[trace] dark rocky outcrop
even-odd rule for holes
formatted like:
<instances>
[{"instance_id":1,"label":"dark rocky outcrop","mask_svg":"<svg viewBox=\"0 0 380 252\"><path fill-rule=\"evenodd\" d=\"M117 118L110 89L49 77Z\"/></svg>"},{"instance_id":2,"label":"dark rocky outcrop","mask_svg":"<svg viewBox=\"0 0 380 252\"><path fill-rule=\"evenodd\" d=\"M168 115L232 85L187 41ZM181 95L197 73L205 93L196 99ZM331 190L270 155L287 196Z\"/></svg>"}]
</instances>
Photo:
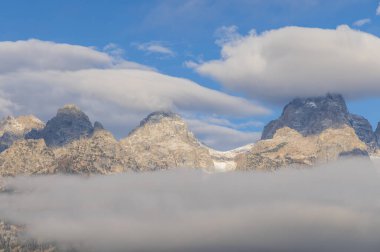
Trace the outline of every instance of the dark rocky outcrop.
<instances>
[{"instance_id":1,"label":"dark rocky outcrop","mask_svg":"<svg viewBox=\"0 0 380 252\"><path fill-rule=\"evenodd\" d=\"M26 135L26 139L44 139L47 146L52 147L62 146L73 141L73 140L77 140L83 137L87 137L91 136L95 128L99 129L104 127L99 123L97 123L94 128L87 115L83 112L75 105L65 105L64 107L59 109L55 117L49 120L46 125L42 130L33 130Z\"/></svg>"},{"instance_id":2,"label":"dark rocky outcrop","mask_svg":"<svg viewBox=\"0 0 380 252\"><path fill-rule=\"evenodd\" d=\"M163 118L169 118L176 119L180 118L178 115L170 111L156 111L149 114L149 115L140 122L140 127L141 127L148 123L160 123Z\"/></svg>"},{"instance_id":3,"label":"dark rocky outcrop","mask_svg":"<svg viewBox=\"0 0 380 252\"><path fill-rule=\"evenodd\" d=\"M13 134L15 133L9 132L5 132L0 138L0 152L2 152L11 146L15 141L23 138L23 135Z\"/></svg>"},{"instance_id":4,"label":"dark rocky outcrop","mask_svg":"<svg viewBox=\"0 0 380 252\"><path fill-rule=\"evenodd\" d=\"M373 131L373 129L371 125L367 119L362 116L353 114L350 114L350 123L351 125L354 129L360 140L367 144L370 148L371 149L375 149L376 147L376 136Z\"/></svg>"},{"instance_id":5,"label":"dark rocky outcrop","mask_svg":"<svg viewBox=\"0 0 380 252\"><path fill-rule=\"evenodd\" d=\"M341 157L367 157L369 156L367 151L360 149L356 148L350 151L342 152L338 155Z\"/></svg>"},{"instance_id":6,"label":"dark rocky outcrop","mask_svg":"<svg viewBox=\"0 0 380 252\"><path fill-rule=\"evenodd\" d=\"M277 130L284 127L288 127L293 129L305 136L320 134L323 131L329 128L339 128L347 125L353 128L361 141L365 142L371 149L374 149L376 145L376 137L368 120L361 116L349 113L344 98L338 94L328 94L325 96L302 98L297 98L286 105L280 117L266 125L262 134L262 139L271 139Z\"/></svg>"},{"instance_id":7,"label":"dark rocky outcrop","mask_svg":"<svg viewBox=\"0 0 380 252\"><path fill-rule=\"evenodd\" d=\"M327 94L326 96L305 98L297 98L286 105L279 119L272 121L265 127L262 135L262 139L271 139L277 130L284 127L288 127L296 130L304 136L312 135L321 133L324 130L330 128L338 128L345 124L350 125L350 118L348 110L342 95L332 94Z\"/></svg>"},{"instance_id":8,"label":"dark rocky outcrop","mask_svg":"<svg viewBox=\"0 0 380 252\"><path fill-rule=\"evenodd\" d=\"M376 138L377 147L380 148L380 122L379 122L375 131L374 134Z\"/></svg>"}]
</instances>

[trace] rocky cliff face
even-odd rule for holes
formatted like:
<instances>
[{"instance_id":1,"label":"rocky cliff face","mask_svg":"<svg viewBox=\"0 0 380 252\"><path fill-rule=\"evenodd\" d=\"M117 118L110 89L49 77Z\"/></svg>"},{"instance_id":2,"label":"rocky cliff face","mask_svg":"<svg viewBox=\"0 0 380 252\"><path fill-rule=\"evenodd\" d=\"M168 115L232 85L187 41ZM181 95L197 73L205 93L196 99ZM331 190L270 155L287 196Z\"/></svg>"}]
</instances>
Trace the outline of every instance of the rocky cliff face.
<instances>
[{"instance_id":1,"label":"rocky cliff face","mask_svg":"<svg viewBox=\"0 0 380 252\"><path fill-rule=\"evenodd\" d=\"M278 129L285 127L288 127L297 131L304 136L316 135L330 128L340 128L346 125L351 127L354 129L360 140L366 143L371 149L375 148L376 137L373 132L372 127L368 121L363 117L358 115L350 114L345 103L344 99L341 95L333 94L327 94L326 96L303 98L299 98L295 99L285 106L281 116L276 120L271 121L268 125L266 125L262 134L262 138L263 140L272 138Z\"/></svg>"},{"instance_id":2,"label":"rocky cliff face","mask_svg":"<svg viewBox=\"0 0 380 252\"><path fill-rule=\"evenodd\" d=\"M323 163L337 159L341 156L354 155L367 156L367 146L358 137L353 129L347 125L340 128L330 128L323 131L319 134L315 134L310 136L304 136L297 131L288 127L280 128L275 134L272 139L262 140L255 144L248 152L236 156L237 170L264 170L262 171L274 170L286 166L309 166L318 163Z\"/></svg>"},{"instance_id":3,"label":"rocky cliff face","mask_svg":"<svg viewBox=\"0 0 380 252\"><path fill-rule=\"evenodd\" d=\"M27 116L20 116L15 118L11 116L4 118L0 123L0 152L1 152L8 148L14 142L19 139L23 139L25 135L29 132L34 129L38 130L43 128L45 126L43 122L37 118L31 115Z\"/></svg>"},{"instance_id":4,"label":"rocky cliff face","mask_svg":"<svg viewBox=\"0 0 380 252\"><path fill-rule=\"evenodd\" d=\"M0 154L0 175L3 176L27 175L40 174L45 174L54 173L57 167L56 162L55 156L52 150L46 146L44 140L40 139L38 140L18 140L15 142L7 149Z\"/></svg>"},{"instance_id":5,"label":"rocky cliff face","mask_svg":"<svg viewBox=\"0 0 380 252\"><path fill-rule=\"evenodd\" d=\"M154 112L140 122L140 126L131 132L127 138L121 140L122 145L128 153L129 157L134 157L136 161L139 170L144 171L156 170L180 167L213 169L214 165L208 149L200 144L194 136L188 129L186 123L176 114L169 112Z\"/></svg>"},{"instance_id":6,"label":"rocky cliff face","mask_svg":"<svg viewBox=\"0 0 380 252\"><path fill-rule=\"evenodd\" d=\"M362 116L353 114L350 114L350 125L354 128L355 132L359 138L359 139L365 143L366 143L370 150L371 151L375 150L377 147L376 139L377 139L372 127L368 120Z\"/></svg>"},{"instance_id":7,"label":"rocky cliff face","mask_svg":"<svg viewBox=\"0 0 380 252\"><path fill-rule=\"evenodd\" d=\"M376 138L377 147L380 148L380 122L379 122L375 131L374 134Z\"/></svg>"},{"instance_id":8,"label":"rocky cliff face","mask_svg":"<svg viewBox=\"0 0 380 252\"><path fill-rule=\"evenodd\" d=\"M55 157L56 155L57 168L56 172L78 174L107 174L124 172L138 169L133 157L128 156L126 151L117 140L113 137L111 133L105 130L96 130L92 136L87 138L83 138L79 140L73 141L65 146L60 148L54 149Z\"/></svg>"},{"instance_id":9,"label":"rocky cliff face","mask_svg":"<svg viewBox=\"0 0 380 252\"><path fill-rule=\"evenodd\" d=\"M331 128L338 128L345 124L349 125L350 118L349 117L349 113L343 98L341 95L335 95L329 94L324 97L297 98L286 105L279 119L272 121L265 127L262 135L262 139L268 139L272 138L278 129L285 127L291 128L306 136L320 133L326 129Z\"/></svg>"},{"instance_id":10,"label":"rocky cliff face","mask_svg":"<svg viewBox=\"0 0 380 252\"><path fill-rule=\"evenodd\" d=\"M73 141L81 138L90 136L94 130L94 128L91 123L87 115L80 110L77 106L73 105L65 105L64 107L59 109L55 117L48 121L46 125L43 129L39 130L34 130L27 134L25 138L32 139L44 139L47 146L52 147L62 146Z\"/></svg>"}]
</instances>

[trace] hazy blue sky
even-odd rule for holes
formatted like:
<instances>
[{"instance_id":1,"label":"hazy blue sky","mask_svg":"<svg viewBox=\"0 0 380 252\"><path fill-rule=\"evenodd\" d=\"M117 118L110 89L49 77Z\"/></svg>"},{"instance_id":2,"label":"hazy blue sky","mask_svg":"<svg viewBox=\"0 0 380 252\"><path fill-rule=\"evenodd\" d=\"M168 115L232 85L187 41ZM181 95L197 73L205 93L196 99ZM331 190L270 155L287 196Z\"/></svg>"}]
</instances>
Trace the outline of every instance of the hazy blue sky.
<instances>
[{"instance_id":1,"label":"hazy blue sky","mask_svg":"<svg viewBox=\"0 0 380 252\"><path fill-rule=\"evenodd\" d=\"M376 82L380 64L376 59L380 51L380 16L376 14L379 2L375 0L243 0L134 1L102 0L30 1L0 1L0 42L24 40L29 42L18 47L11 44L0 43L0 79L2 114L13 113L31 113L39 107L41 112L34 112L45 120L53 115L55 110L66 102L79 103L93 119L99 119L118 136L125 136L141 117L155 107L148 104L150 100L158 101L158 108L171 109L181 113L189 120L191 128L208 144L218 148L225 149L247 143L258 137L264 124L279 115L284 104L294 96L319 94L328 91L343 93L347 97L350 111L366 116L375 127L380 118L380 82ZM151 67L160 77L150 76L146 78L140 73L132 84L140 87L127 87L134 79L133 74L113 73L96 85L96 93L87 82L101 78L91 76L92 72L74 73L68 77L63 74L80 69L120 69L120 62L138 63L137 68ZM44 49L46 41L73 46L91 47L92 52L82 52L85 59L50 57L51 49ZM36 72L21 77L9 74L20 64L38 72L45 71L55 76L47 78L46 73L34 79ZM172 76L184 78L192 81L190 86L182 79L160 89L160 85ZM157 90L146 95L143 79L151 82L157 80ZM109 62L100 55L94 55L95 51L112 57ZM66 84L68 80L78 81L67 89ZM109 83L117 79L122 84L113 86ZM288 26L298 26L298 30L285 29ZM52 86L40 85L43 81L50 82ZM208 90L197 89L196 84L203 86ZM105 109L112 109L116 115L109 116L110 112ZM35 54L31 53L37 46L40 51ZM134 101L133 92L140 93ZM323 28L320 30L310 30L306 28ZM129 99L131 103L125 103L122 99ZM290 54L281 58L284 51ZM130 92L124 97L118 94ZM220 91L217 95L212 90Z\"/></svg>"}]
</instances>

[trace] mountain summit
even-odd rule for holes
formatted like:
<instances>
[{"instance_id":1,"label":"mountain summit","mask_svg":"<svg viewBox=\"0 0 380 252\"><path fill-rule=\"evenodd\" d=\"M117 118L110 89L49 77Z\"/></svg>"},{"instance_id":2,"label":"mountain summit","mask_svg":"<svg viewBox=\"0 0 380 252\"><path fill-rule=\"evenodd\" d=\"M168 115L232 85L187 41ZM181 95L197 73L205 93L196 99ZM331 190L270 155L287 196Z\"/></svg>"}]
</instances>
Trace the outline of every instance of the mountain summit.
<instances>
[{"instance_id":1,"label":"mountain summit","mask_svg":"<svg viewBox=\"0 0 380 252\"><path fill-rule=\"evenodd\" d=\"M19 116L17 117L9 116L0 121L0 152L1 152L10 147L16 140L23 139L25 135L32 130L38 130L42 129L45 125L43 122L34 116L30 115L25 116Z\"/></svg>"},{"instance_id":2,"label":"mountain summit","mask_svg":"<svg viewBox=\"0 0 380 252\"><path fill-rule=\"evenodd\" d=\"M25 138L34 139L38 139L43 138L47 146L62 146L73 141L73 140L77 140L83 137L88 137L94 132L94 128L87 115L83 112L75 105L70 104L58 109L56 116L51 119L47 122L45 127L41 130L34 130L27 134ZM98 123L96 126L102 128L101 124Z\"/></svg>"},{"instance_id":3,"label":"mountain summit","mask_svg":"<svg viewBox=\"0 0 380 252\"><path fill-rule=\"evenodd\" d=\"M189 130L186 124L179 115L169 112L158 111L150 114L140 122L140 126L133 130L126 138L122 139L120 143L124 147L131 157L135 158L139 170L158 170L179 167L213 169L214 165L210 155L209 149L202 145Z\"/></svg>"},{"instance_id":4,"label":"mountain summit","mask_svg":"<svg viewBox=\"0 0 380 252\"><path fill-rule=\"evenodd\" d=\"M293 100L285 106L281 115L279 118L268 123L264 128L261 139L271 139L278 129L288 127L295 130L305 136L315 135L319 134L325 130L330 128L334 129L343 127L346 125L353 128L361 141L374 148L376 144L376 138L371 126L367 119L358 115L350 114L347 108L344 98L338 94L327 94L326 96L322 96L305 98L297 98Z\"/></svg>"}]
</instances>

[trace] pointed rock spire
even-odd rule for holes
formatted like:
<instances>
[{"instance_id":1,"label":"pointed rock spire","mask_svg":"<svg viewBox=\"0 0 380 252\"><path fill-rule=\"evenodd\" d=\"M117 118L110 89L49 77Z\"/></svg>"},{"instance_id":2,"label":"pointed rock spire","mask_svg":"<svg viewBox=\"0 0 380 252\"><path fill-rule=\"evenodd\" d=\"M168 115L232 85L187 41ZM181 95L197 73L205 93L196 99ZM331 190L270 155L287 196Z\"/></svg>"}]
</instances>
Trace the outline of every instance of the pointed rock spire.
<instances>
[{"instance_id":1,"label":"pointed rock spire","mask_svg":"<svg viewBox=\"0 0 380 252\"><path fill-rule=\"evenodd\" d=\"M70 104L58 109L56 116L49 120L46 125L42 130L38 131L32 131L25 137L34 139L43 138L45 141L47 146L62 146L74 140L76 140L82 137L86 137L90 136L94 132L94 128L87 115L83 112L75 105Z\"/></svg>"}]
</instances>

